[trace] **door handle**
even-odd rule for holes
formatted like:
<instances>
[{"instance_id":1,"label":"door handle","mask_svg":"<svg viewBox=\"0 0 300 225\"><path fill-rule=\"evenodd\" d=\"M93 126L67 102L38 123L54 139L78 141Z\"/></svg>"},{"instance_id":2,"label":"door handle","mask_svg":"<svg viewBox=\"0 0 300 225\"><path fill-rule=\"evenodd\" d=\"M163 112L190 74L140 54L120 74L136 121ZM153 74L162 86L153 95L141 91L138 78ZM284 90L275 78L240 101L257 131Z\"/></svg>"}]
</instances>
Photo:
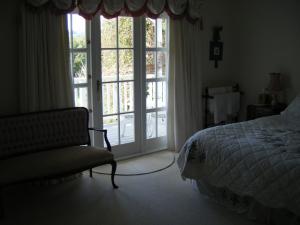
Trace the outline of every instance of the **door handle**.
<instances>
[{"instance_id":1,"label":"door handle","mask_svg":"<svg viewBox=\"0 0 300 225\"><path fill-rule=\"evenodd\" d=\"M99 80L97 80L97 92L98 94L100 90L100 86L101 84Z\"/></svg>"},{"instance_id":2,"label":"door handle","mask_svg":"<svg viewBox=\"0 0 300 225\"><path fill-rule=\"evenodd\" d=\"M100 100L100 89L101 83L98 79L97 82L96 87L97 85L96 89L97 93L97 99L99 103Z\"/></svg>"}]
</instances>

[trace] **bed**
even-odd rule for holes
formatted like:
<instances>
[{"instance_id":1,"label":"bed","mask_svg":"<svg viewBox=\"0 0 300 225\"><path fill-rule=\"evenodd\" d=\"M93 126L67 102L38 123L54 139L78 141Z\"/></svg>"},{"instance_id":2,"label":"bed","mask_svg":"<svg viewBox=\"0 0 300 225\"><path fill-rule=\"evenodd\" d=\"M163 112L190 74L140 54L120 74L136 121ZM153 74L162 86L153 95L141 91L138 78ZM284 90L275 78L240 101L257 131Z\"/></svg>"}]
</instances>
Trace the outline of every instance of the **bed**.
<instances>
[{"instance_id":1,"label":"bed","mask_svg":"<svg viewBox=\"0 0 300 225\"><path fill-rule=\"evenodd\" d=\"M206 187L216 188L220 190L226 190L240 197L249 197L264 206L274 209L285 209L292 213L298 217L300 216L300 96L299 94L281 115L270 116L248 121L214 127L202 130L196 133L186 141L180 152L178 159L178 164L181 174L184 179L188 178L198 181L198 184L205 184Z\"/></svg>"}]
</instances>

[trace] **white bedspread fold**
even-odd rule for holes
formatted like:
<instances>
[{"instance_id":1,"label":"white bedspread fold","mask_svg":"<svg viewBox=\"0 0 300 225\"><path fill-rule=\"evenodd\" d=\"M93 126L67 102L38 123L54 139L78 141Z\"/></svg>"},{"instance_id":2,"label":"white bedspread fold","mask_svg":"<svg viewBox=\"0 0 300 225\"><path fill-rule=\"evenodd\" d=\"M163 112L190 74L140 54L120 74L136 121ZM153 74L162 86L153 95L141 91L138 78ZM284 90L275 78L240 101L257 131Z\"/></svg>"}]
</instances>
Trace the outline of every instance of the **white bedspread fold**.
<instances>
[{"instance_id":1,"label":"white bedspread fold","mask_svg":"<svg viewBox=\"0 0 300 225\"><path fill-rule=\"evenodd\" d=\"M264 205L275 208L286 208L300 216L300 127L296 124L289 124L279 115L244 122L209 128L196 133L186 142L181 151L177 162L183 178L200 179L204 177L211 185L219 187L225 187L239 195L252 197Z\"/></svg>"}]
</instances>

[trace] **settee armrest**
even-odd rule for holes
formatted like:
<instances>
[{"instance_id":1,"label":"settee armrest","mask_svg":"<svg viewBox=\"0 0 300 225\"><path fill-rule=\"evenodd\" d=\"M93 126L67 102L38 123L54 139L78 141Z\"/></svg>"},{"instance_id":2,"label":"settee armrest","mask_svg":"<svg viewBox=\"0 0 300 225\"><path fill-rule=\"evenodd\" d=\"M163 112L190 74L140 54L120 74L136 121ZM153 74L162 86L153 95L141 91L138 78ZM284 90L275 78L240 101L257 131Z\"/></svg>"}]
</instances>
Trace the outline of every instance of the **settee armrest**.
<instances>
[{"instance_id":1,"label":"settee armrest","mask_svg":"<svg viewBox=\"0 0 300 225\"><path fill-rule=\"evenodd\" d=\"M101 132L104 134L104 139L107 146L107 150L111 152L111 145L107 137L107 130L105 129L93 128L89 128L89 130L91 130Z\"/></svg>"}]
</instances>

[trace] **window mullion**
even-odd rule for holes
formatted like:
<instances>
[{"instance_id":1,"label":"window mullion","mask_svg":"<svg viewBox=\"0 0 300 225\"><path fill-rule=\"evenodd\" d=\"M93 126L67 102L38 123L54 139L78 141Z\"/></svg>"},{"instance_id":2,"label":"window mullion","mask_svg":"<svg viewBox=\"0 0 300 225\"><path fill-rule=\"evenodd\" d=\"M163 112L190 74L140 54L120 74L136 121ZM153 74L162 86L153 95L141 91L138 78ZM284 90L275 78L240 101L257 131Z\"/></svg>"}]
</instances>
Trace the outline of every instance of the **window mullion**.
<instances>
[{"instance_id":1,"label":"window mullion","mask_svg":"<svg viewBox=\"0 0 300 225\"><path fill-rule=\"evenodd\" d=\"M71 13L70 18L71 34L71 51L72 49L71 56L71 61L72 61L71 63L70 70L72 78L72 84L74 88L74 74L73 67L74 59L74 55L73 48L74 50L73 41L73 17ZM75 100L74 101L75 103Z\"/></svg>"},{"instance_id":2,"label":"window mullion","mask_svg":"<svg viewBox=\"0 0 300 225\"><path fill-rule=\"evenodd\" d=\"M139 81L140 87L140 113L140 118L142 119L141 126L140 126L142 131L141 134L142 144L147 138L147 116L146 97L147 99L146 93L146 89L147 85L146 80L147 82L146 75L146 18L142 16L139 20L139 34L138 32L139 43L138 48L139 46L139 51L138 51L140 55L139 60L140 70L141 76L139 76L140 82Z\"/></svg>"},{"instance_id":3,"label":"window mullion","mask_svg":"<svg viewBox=\"0 0 300 225\"><path fill-rule=\"evenodd\" d=\"M158 85L157 78L158 78L157 71L157 67L158 69L157 64L158 64L157 59L158 52L157 49L157 40L158 42L157 38L158 34L157 36L157 20L155 20L155 53L156 51L155 58L155 76L156 80L155 85L155 106L157 110L158 104ZM155 115L156 131L155 135L156 135L155 137L159 136L158 135L158 120L157 116L158 114L156 110Z\"/></svg>"},{"instance_id":4,"label":"window mullion","mask_svg":"<svg viewBox=\"0 0 300 225\"><path fill-rule=\"evenodd\" d=\"M101 74L101 61L101 37L100 33L101 28L100 17L99 15L93 18L91 22L91 46L90 51L91 49L91 73L92 77L91 81L91 85L92 99L91 97L93 111L92 115L94 126L103 128L103 122L101 117L103 114L103 107L101 99L102 99L102 87L101 83L102 79ZM96 138L98 135L94 133L92 134L95 138L93 143L97 146L103 146L103 138ZM98 85L100 81L100 87Z\"/></svg>"},{"instance_id":5,"label":"window mullion","mask_svg":"<svg viewBox=\"0 0 300 225\"><path fill-rule=\"evenodd\" d=\"M88 51L88 48L74 48L72 49L69 50L73 53L77 53L86 52Z\"/></svg>"},{"instance_id":6,"label":"window mullion","mask_svg":"<svg viewBox=\"0 0 300 225\"><path fill-rule=\"evenodd\" d=\"M73 17L71 13L70 18L71 32L71 41L70 39L71 43L71 49L73 50L74 49L73 46L73 28L72 30L73 26Z\"/></svg>"},{"instance_id":7,"label":"window mullion","mask_svg":"<svg viewBox=\"0 0 300 225\"><path fill-rule=\"evenodd\" d=\"M118 121L118 142L120 145L121 141L121 133L120 126L121 128L120 119L120 86L119 79L120 81L119 72L119 20L117 16L116 21L116 42L117 60L116 64L117 62L117 103Z\"/></svg>"},{"instance_id":8,"label":"window mullion","mask_svg":"<svg viewBox=\"0 0 300 225\"><path fill-rule=\"evenodd\" d=\"M88 100L88 107L91 112L92 110L92 85L92 74L91 76L92 67L91 58L92 60L91 45L91 23L90 21L86 21L86 49L85 49L87 60L87 76ZM93 125L91 121L90 122L91 124L89 125Z\"/></svg>"}]
</instances>

